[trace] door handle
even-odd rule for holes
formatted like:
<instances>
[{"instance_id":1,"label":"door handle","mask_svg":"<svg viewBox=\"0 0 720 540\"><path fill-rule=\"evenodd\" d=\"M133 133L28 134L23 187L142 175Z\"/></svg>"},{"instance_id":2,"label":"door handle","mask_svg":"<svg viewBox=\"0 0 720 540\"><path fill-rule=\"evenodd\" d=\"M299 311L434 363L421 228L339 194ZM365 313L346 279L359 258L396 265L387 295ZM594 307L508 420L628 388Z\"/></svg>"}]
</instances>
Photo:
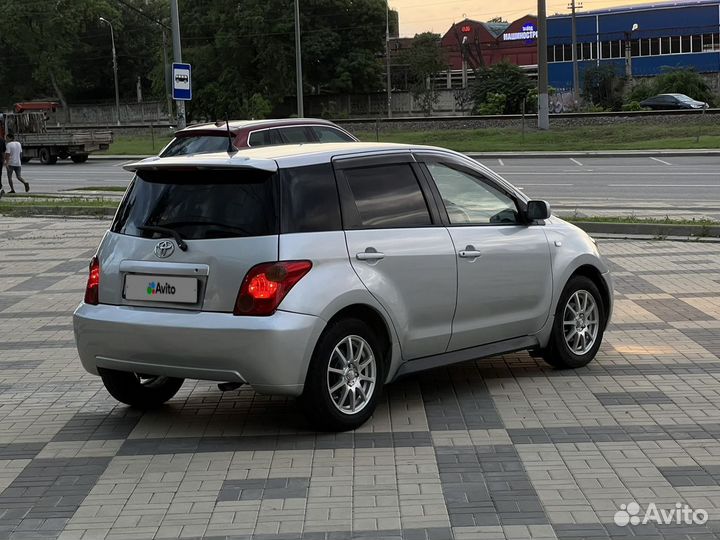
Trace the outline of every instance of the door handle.
<instances>
[{"instance_id":1,"label":"door handle","mask_svg":"<svg viewBox=\"0 0 720 540\"><path fill-rule=\"evenodd\" d=\"M467 245L465 249L458 252L459 257L472 259L480 257L483 254L479 251L477 251L473 245Z\"/></svg>"},{"instance_id":2,"label":"door handle","mask_svg":"<svg viewBox=\"0 0 720 540\"><path fill-rule=\"evenodd\" d=\"M355 254L357 259L363 261L375 261L383 259L385 257L384 253L373 251L366 251Z\"/></svg>"}]
</instances>

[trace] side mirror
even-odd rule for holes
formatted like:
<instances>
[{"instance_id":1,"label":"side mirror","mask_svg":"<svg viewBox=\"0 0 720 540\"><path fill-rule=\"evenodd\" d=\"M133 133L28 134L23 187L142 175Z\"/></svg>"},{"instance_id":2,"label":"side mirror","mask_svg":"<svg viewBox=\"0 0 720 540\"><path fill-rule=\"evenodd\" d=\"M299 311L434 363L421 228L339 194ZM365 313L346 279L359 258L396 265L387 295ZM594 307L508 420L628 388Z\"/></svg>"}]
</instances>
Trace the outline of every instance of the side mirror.
<instances>
[{"instance_id":1,"label":"side mirror","mask_svg":"<svg viewBox=\"0 0 720 540\"><path fill-rule=\"evenodd\" d=\"M528 221L544 220L550 217L551 211L549 203L545 201L541 200L532 200L527 203L527 209L526 214Z\"/></svg>"}]
</instances>

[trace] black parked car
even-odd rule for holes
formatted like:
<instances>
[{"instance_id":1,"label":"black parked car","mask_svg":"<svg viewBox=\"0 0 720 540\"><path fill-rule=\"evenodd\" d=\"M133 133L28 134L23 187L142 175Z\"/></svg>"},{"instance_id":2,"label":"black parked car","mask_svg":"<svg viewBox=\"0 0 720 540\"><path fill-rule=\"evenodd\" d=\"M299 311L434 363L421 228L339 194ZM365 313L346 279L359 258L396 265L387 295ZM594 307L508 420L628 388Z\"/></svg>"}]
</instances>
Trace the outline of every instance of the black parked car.
<instances>
[{"instance_id":1,"label":"black parked car","mask_svg":"<svg viewBox=\"0 0 720 540\"><path fill-rule=\"evenodd\" d=\"M708 108L708 104L704 102L695 100L684 94L659 94L640 102L640 106L656 110L698 109Z\"/></svg>"}]
</instances>

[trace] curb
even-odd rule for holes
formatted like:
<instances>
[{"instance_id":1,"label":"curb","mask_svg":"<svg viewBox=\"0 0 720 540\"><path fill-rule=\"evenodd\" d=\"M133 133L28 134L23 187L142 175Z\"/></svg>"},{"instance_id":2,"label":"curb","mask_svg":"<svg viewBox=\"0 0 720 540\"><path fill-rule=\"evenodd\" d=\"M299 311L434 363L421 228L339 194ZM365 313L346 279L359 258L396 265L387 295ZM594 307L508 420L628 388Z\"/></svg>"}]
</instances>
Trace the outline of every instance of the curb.
<instances>
[{"instance_id":1,"label":"curb","mask_svg":"<svg viewBox=\"0 0 720 540\"><path fill-rule=\"evenodd\" d=\"M569 157L653 157L657 156L670 157L687 157L720 156L720 150L716 149L698 149L696 150L635 150L581 151L566 151L550 152L538 151L516 152L474 152L466 153L467 156L474 159L479 158L546 158Z\"/></svg>"},{"instance_id":2,"label":"curb","mask_svg":"<svg viewBox=\"0 0 720 540\"><path fill-rule=\"evenodd\" d=\"M720 241L720 225L692 225L672 224L650 223L620 223L571 221L569 222L590 234L605 234L631 236L641 236L654 238L663 237L681 237L694 239L705 238L716 238Z\"/></svg>"},{"instance_id":3,"label":"curb","mask_svg":"<svg viewBox=\"0 0 720 540\"><path fill-rule=\"evenodd\" d=\"M689 157L720 156L720 149L670 150L618 150L596 151L555 151L551 152L541 151L506 152L468 152L464 154L473 159L482 158L546 158L569 157L651 157L659 156L670 157ZM137 161L151 157L155 155L95 155L91 154L89 160L94 161L98 160L117 161Z\"/></svg>"}]
</instances>

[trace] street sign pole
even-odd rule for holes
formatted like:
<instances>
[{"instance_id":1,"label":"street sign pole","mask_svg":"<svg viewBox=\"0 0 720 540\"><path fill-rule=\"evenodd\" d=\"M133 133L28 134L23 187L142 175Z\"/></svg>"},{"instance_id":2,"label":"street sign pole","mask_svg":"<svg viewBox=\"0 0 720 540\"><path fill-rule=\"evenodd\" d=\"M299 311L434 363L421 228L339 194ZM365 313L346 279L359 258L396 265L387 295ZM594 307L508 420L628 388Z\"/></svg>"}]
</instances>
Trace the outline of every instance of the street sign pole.
<instances>
[{"instance_id":1,"label":"street sign pole","mask_svg":"<svg viewBox=\"0 0 720 540\"><path fill-rule=\"evenodd\" d=\"M180 32L178 0L170 0L172 36L173 44L173 55L175 63L182 63L182 56ZM186 127L186 123L185 104L183 100L179 100L176 98L177 120L177 126L180 130ZM173 90L175 87L175 79L173 75Z\"/></svg>"}]
</instances>

